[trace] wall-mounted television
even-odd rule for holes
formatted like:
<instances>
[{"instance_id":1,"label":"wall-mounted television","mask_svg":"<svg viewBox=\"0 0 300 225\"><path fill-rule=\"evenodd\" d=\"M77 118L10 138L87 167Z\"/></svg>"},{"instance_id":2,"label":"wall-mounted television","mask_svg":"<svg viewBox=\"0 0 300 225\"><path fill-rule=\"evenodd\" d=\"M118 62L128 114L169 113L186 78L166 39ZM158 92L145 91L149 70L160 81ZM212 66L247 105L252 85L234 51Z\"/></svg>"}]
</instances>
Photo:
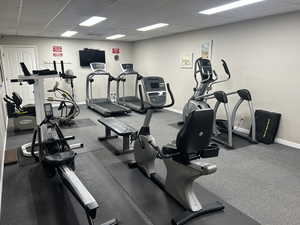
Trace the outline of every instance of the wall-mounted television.
<instances>
[{"instance_id":1,"label":"wall-mounted television","mask_svg":"<svg viewBox=\"0 0 300 225\"><path fill-rule=\"evenodd\" d=\"M89 67L90 65L90 63L95 62L106 63L105 56L105 51L101 50L89 49L83 49L85 50L80 50L79 53L80 62L80 66L85 67Z\"/></svg>"}]
</instances>

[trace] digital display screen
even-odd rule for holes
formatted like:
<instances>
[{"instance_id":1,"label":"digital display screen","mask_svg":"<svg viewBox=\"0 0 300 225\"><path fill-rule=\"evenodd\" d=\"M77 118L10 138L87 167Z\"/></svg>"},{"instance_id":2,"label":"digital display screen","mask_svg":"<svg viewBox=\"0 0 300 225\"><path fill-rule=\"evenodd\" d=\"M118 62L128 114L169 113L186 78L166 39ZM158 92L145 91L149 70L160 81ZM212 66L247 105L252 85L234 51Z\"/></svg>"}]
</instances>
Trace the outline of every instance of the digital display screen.
<instances>
[{"instance_id":1,"label":"digital display screen","mask_svg":"<svg viewBox=\"0 0 300 225\"><path fill-rule=\"evenodd\" d=\"M51 103L45 103L44 105L45 115L47 118L54 116L53 115L53 111Z\"/></svg>"},{"instance_id":2,"label":"digital display screen","mask_svg":"<svg viewBox=\"0 0 300 225\"><path fill-rule=\"evenodd\" d=\"M123 70L124 71L133 71L133 64L123 64L121 65Z\"/></svg>"},{"instance_id":3,"label":"digital display screen","mask_svg":"<svg viewBox=\"0 0 300 225\"><path fill-rule=\"evenodd\" d=\"M86 50L81 50L79 51L80 65L81 66L83 67L90 66L90 63L95 62L104 63L106 62L105 57L105 51L90 49L84 49Z\"/></svg>"},{"instance_id":4,"label":"digital display screen","mask_svg":"<svg viewBox=\"0 0 300 225\"><path fill-rule=\"evenodd\" d=\"M158 89L160 86L158 82L153 83L149 84L151 85L151 88L156 89Z\"/></svg>"}]
</instances>

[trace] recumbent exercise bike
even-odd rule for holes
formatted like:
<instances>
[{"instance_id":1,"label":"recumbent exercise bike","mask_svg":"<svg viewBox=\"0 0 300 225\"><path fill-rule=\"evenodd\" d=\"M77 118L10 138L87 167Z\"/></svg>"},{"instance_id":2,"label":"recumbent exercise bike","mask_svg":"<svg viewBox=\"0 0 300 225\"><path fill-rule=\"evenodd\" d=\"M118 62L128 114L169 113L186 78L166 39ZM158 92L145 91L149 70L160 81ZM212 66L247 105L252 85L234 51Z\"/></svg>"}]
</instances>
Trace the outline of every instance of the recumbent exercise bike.
<instances>
[{"instance_id":1,"label":"recumbent exercise bike","mask_svg":"<svg viewBox=\"0 0 300 225\"><path fill-rule=\"evenodd\" d=\"M142 92L142 87L139 85L140 96L146 96L146 100L149 105L144 122L134 142L134 162L129 163L130 168L138 168L149 178L163 190L171 196L186 210L183 215L172 219L172 224L177 225L181 225L186 223L196 217L223 210L224 206L219 202L215 202L204 206L200 202L193 189L194 181L201 176L212 174L217 171L216 165L200 161L200 158L218 157L219 147L215 144L210 144L213 129L214 113L212 109L195 110L191 112L177 136L176 141L161 148L157 144L154 137L150 134L150 124L153 112L156 110L171 107L174 103L174 98L168 83L167 86L162 77L143 77L144 86L144 95ZM163 183L161 178L156 174L155 165L156 158L162 159L166 167L167 171L166 179ZM170 104L166 105L167 94L166 87L170 96L172 101Z\"/></svg>"}]
</instances>

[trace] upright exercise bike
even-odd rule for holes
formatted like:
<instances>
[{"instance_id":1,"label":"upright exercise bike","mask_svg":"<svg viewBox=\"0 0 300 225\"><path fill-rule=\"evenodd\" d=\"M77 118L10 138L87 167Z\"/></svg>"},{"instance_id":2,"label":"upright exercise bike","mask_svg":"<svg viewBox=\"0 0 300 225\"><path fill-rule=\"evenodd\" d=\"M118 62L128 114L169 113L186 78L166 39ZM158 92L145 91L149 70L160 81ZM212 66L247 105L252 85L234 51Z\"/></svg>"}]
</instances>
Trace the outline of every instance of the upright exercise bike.
<instances>
[{"instance_id":1,"label":"upright exercise bike","mask_svg":"<svg viewBox=\"0 0 300 225\"><path fill-rule=\"evenodd\" d=\"M181 225L186 223L196 217L214 212L223 210L224 206L219 201L205 206L200 203L193 189L194 181L201 176L208 175L216 172L217 168L215 165L200 161L200 158L206 158L218 156L219 149L217 145L210 143L213 128L214 114L212 109L195 110L191 112L177 136L176 141L161 148L157 145L154 137L150 134L150 124L153 112L154 110L170 107L174 104L174 99L169 84L165 85L163 78L159 77L143 77L144 87L144 93L143 95L141 86L139 86L140 96L145 96L149 105L144 122L134 142L134 155L135 161L129 164L130 168L138 168L149 178L163 190L171 196L186 210L183 215L172 219L172 224L177 225ZM155 159L162 159L167 169L166 180L163 182L161 178L156 174L155 167ZM166 86L172 102L167 105L166 102L167 95Z\"/></svg>"}]
</instances>

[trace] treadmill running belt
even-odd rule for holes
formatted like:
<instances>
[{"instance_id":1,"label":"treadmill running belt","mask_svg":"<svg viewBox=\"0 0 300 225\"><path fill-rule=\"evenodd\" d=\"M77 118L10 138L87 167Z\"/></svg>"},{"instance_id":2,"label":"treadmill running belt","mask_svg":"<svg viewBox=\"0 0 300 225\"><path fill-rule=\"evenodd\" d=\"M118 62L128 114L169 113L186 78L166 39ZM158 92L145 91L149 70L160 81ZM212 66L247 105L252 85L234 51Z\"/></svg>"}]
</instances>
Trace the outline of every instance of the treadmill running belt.
<instances>
[{"instance_id":1,"label":"treadmill running belt","mask_svg":"<svg viewBox=\"0 0 300 225\"><path fill-rule=\"evenodd\" d=\"M124 110L123 108L115 104L113 104L109 102L104 102L100 103L95 103L95 105L98 105L102 107L107 109L113 113L116 112L123 112Z\"/></svg>"}]
</instances>

